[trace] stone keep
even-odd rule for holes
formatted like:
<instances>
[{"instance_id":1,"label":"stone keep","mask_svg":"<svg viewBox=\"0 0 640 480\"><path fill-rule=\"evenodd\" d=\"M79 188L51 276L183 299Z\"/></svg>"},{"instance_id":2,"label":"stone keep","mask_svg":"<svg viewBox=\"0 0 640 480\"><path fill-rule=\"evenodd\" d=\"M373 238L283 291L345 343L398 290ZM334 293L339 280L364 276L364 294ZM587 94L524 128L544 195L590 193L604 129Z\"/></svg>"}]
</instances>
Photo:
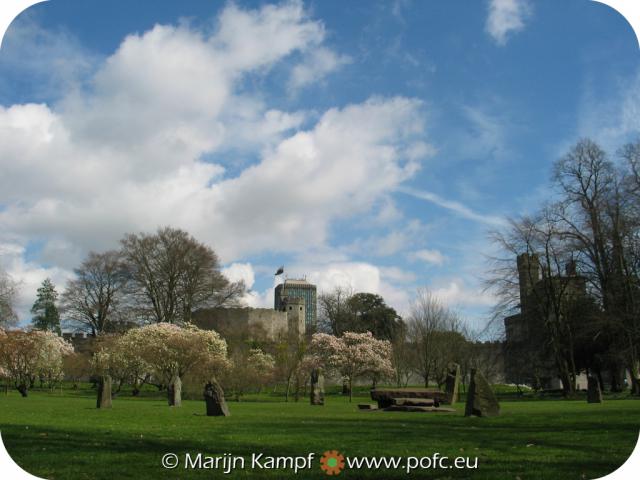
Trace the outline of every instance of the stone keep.
<instances>
[{"instance_id":1,"label":"stone keep","mask_svg":"<svg viewBox=\"0 0 640 480\"><path fill-rule=\"evenodd\" d=\"M311 386L310 401L311 405L324 405L324 378L323 373L321 368L316 368L311 373Z\"/></svg>"},{"instance_id":2,"label":"stone keep","mask_svg":"<svg viewBox=\"0 0 640 480\"><path fill-rule=\"evenodd\" d=\"M471 378L467 396L465 411L465 416L499 416L499 403L488 382L482 374L475 369L471 369Z\"/></svg>"},{"instance_id":3,"label":"stone keep","mask_svg":"<svg viewBox=\"0 0 640 480\"><path fill-rule=\"evenodd\" d=\"M458 402L459 398L460 370L460 365L456 363L450 363L447 369L447 373L445 385L445 389L447 400L449 404L453 404Z\"/></svg>"}]
</instances>

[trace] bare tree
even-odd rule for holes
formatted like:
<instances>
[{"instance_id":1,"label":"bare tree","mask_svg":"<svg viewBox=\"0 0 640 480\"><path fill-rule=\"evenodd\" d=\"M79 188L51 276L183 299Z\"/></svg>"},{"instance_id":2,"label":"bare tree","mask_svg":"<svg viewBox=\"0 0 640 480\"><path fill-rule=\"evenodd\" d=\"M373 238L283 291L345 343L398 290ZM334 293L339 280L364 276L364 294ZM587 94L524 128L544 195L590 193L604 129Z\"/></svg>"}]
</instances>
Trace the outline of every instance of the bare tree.
<instances>
[{"instance_id":1,"label":"bare tree","mask_svg":"<svg viewBox=\"0 0 640 480\"><path fill-rule=\"evenodd\" d=\"M399 387L406 387L410 379L414 369L414 350L410 342L408 334L409 334L407 325L403 322L392 340L392 365L394 369L396 385Z\"/></svg>"},{"instance_id":2,"label":"bare tree","mask_svg":"<svg viewBox=\"0 0 640 480\"><path fill-rule=\"evenodd\" d=\"M572 270L570 275L564 275L566 268L575 269L574 252L565 241L562 233L557 210L549 206L535 217L524 217L518 220L510 220L509 231L493 234L493 239L507 255L506 259L493 259L498 266L493 270L489 283L501 300L503 306L511 305L520 307L521 313L517 328L520 332L511 336L506 348L516 347L511 358L526 357L523 367L528 368L534 377L534 370L545 370L545 356L553 358L556 370L562 381L565 395L574 394L576 373L574 335L570 308L584 290L581 283L583 277L576 276Z\"/></svg>"},{"instance_id":3,"label":"bare tree","mask_svg":"<svg viewBox=\"0 0 640 480\"><path fill-rule=\"evenodd\" d=\"M160 229L154 234L129 234L122 240L123 254L128 266L134 288L134 300L139 315L153 322L181 323L190 321L192 312L197 308L213 307L238 303L245 289L243 282L230 283L220 271L218 257L212 249L196 240L186 232L182 230L166 227Z\"/></svg>"},{"instance_id":4,"label":"bare tree","mask_svg":"<svg viewBox=\"0 0 640 480\"><path fill-rule=\"evenodd\" d=\"M596 143L586 139L581 141L564 157L556 163L554 179L562 194L562 211L560 215L566 237L581 254L582 269L589 280L605 314L608 328L616 331L615 336L621 340L611 346L619 352L622 363L631 374L633 391L640 394L640 351L637 346L640 340L640 325L638 319L640 311L640 286L638 276L638 240L640 228L638 201L638 172L640 145L632 143L622 148L621 154L627 165L627 170L616 168Z\"/></svg>"},{"instance_id":5,"label":"bare tree","mask_svg":"<svg viewBox=\"0 0 640 480\"><path fill-rule=\"evenodd\" d=\"M454 359L443 359L443 352L446 352L445 339L448 333L460 333L462 329L460 318L453 312L437 297L427 289L419 289L412 304L408 322L408 336L415 353L414 360L414 371L423 378L425 387L428 387L430 379L435 379L446 366L447 362Z\"/></svg>"},{"instance_id":6,"label":"bare tree","mask_svg":"<svg viewBox=\"0 0 640 480\"><path fill-rule=\"evenodd\" d=\"M18 319L14 309L17 293L17 284L5 271L0 268L0 327L8 327L16 325Z\"/></svg>"},{"instance_id":7,"label":"bare tree","mask_svg":"<svg viewBox=\"0 0 640 480\"><path fill-rule=\"evenodd\" d=\"M335 336L339 336L346 331L350 330L350 327L353 322L353 314L350 307L349 300L354 296L354 291L350 288L340 286L336 286L334 289L328 292L323 292L318 296L319 322L319 330L323 333L329 333Z\"/></svg>"},{"instance_id":8,"label":"bare tree","mask_svg":"<svg viewBox=\"0 0 640 480\"><path fill-rule=\"evenodd\" d=\"M129 276L121 253L114 250L102 253L91 252L79 268L75 269L76 278L69 281L62 296L62 310L66 320L83 330L88 330L94 337L107 332L114 331L123 297Z\"/></svg>"}]
</instances>

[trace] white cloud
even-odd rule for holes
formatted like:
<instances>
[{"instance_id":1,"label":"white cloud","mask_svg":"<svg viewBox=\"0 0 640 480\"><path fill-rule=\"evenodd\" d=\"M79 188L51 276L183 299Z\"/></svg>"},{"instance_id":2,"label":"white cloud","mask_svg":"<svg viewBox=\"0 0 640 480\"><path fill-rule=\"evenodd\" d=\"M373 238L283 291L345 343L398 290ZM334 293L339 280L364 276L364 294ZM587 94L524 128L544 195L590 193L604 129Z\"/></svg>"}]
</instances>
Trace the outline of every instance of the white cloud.
<instances>
[{"instance_id":1,"label":"white cloud","mask_svg":"<svg viewBox=\"0 0 640 480\"><path fill-rule=\"evenodd\" d=\"M236 262L222 269L221 272L230 282L244 281L245 286L247 289L251 289L255 281L255 274L252 265L249 263L240 263Z\"/></svg>"},{"instance_id":2,"label":"white cloud","mask_svg":"<svg viewBox=\"0 0 640 480\"><path fill-rule=\"evenodd\" d=\"M306 279L316 285L319 292L328 292L339 286L350 289L356 292L363 292L379 294L384 298L386 303L396 309L400 315L404 315L408 312L411 287L402 288L393 284L397 282L406 284L412 281L412 275L397 268L382 268L366 262L337 262L324 265L297 265L298 271L307 272Z\"/></svg>"},{"instance_id":3,"label":"white cloud","mask_svg":"<svg viewBox=\"0 0 640 480\"><path fill-rule=\"evenodd\" d=\"M351 59L345 55L339 55L332 51L326 48L318 48L306 56L303 61L293 68L289 85L291 89L296 90L318 81L336 70L340 67L351 62Z\"/></svg>"},{"instance_id":4,"label":"white cloud","mask_svg":"<svg viewBox=\"0 0 640 480\"><path fill-rule=\"evenodd\" d=\"M226 263L263 250L295 252L299 250L322 252L332 222L370 211L419 169L420 154L430 150L424 142L422 102L405 98L371 98L365 102L331 109L319 115L316 123L300 130L307 117L305 112L285 112L271 108L241 82L245 75L263 75L295 51L303 55L321 46L325 33L322 23L309 19L298 1L245 12L232 4L221 13L217 28L211 36L184 26L155 25L150 31L127 36L114 54L98 67L86 90L74 90L54 105L28 104L0 108L0 230L10 233L22 246L34 241L43 243L40 256L66 272L89 250L114 249L125 232L152 231L162 224L183 228L213 247ZM258 153L258 162L229 177L224 152L246 144L247 132L255 134L252 149ZM14 268L16 275L43 277L34 264ZM250 276L250 268L230 265L228 274ZM367 288L366 274L360 274L357 282ZM381 291L388 287L381 279L373 285Z\"/></svg>"},{"instance_id":5,"label":"white cloud","mask_svg":"<svg viewBox=\"0 0 640 480\"><path fill-rule=\"evenodd\" d=\"M589 137L596 141L607 151L612 154L625 143L636 140L640 132L640 68L629 78L617 81L619 86L613 95L605 99L595 92L589 83L584 90L578 114L577 136L582 137ZM564 155L573 145L575 138L560 145L558 149L558 156Z\"/></svg>"},{"instance_id":6,"label":"white cloud","mask_svg":"<svg viewBox=\"0 0 640 480\"><path fill-rule=\"evenodd\" d=\"M415 252L409 255L411 259L416 259L421 260L425 262L437 265L441 265L445 263L446 258L440 251L436 250L423 249Z\"/></svg>"},{"instance_id":7,"label":"white cloud","mask_svg":"<svg viewBox=\"0 0 640 480\"><path fill-rule=\"evenodd\" d=\"M54 31L41 28L32 18L27 10L20 15L20 20L12 23L8 33L4 36L2 44L2 55L0 55L0 68L13 76L28 79L28 86L25 85L31 95L37 98L53 97L58 98L61 93L80 87L85 79L95 70L99 57L89 52L68 32L59 28ZM0 90L10 89L10 83L5 84L0 77Z\"/></svg>"},{"instance_id":8,"label":"white cloud","mask_svg":"<svg viewBox=\"0 0 640 480\"><path fill-rule=\"evenodd\" d=\"M25 249L23 246L13 243L0 243L0 266L4 270L17 282L18 288L18 293L15 308L17 315L20 320L27 320L31 317L30 310L35 298L37 290L46 278L50 278L55 286L58 293L62 293L68 280L74 276L73 272L69 270L55 266L46 267L24 259Z\"/></svg>"},{"instance_id":9,"label":"white cloud","mask_svg":"<svg viewBox=\"0 0 640 480\"><path fill-rule=\"evenodd\" d=\"M490 0L489 5L489 11L485 26L486 31L491 35L497 44L502 46L506 44L509 36L524 29L526 20L531 14L531 6L528 0Z\"/></svg>"},{"instance_id":10,"label":"white cloud","mask_svg":"<svg viewBox=\"0 0 640 480\"><path fill-rule=\"evenodd\" d=\"M498 226L503 226L506 222L504 218L497 216L480 214L463 204L459 202L445 199L434 193L409 187L400 187L398 191L430 202L441 207L452 211L462 217L489 225Z\"/></svg>"},{"instance_id":11,"label":"white cloud","mask_svg":"<svg viewBox=\"0 0 640 480\"><path fill-rule=\"evenodd\" d=\"M445 304L451 307L489 307L496 304L496 299L488 292L483 291L481 287L470 287L461 278L454 278L446 282L439 283L431 287L430 291Z\"/></svg>"}]
</instances>

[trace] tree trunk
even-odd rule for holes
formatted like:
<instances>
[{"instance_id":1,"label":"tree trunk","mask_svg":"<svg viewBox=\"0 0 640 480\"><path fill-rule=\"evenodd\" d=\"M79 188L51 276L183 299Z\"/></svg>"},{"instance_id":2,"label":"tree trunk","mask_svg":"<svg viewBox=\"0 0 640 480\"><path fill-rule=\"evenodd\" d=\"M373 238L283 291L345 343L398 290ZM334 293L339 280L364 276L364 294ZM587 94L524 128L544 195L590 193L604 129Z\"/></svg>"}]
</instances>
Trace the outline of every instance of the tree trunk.
<instances>
[{"instance_id":1,"label":"tree trunk","mask_svg":"<svg viewBox=\"0 0 640 480\"><path fill-rule=\"evenodd\" d=\"M288 402L290 391L291 384L291 380L290 376L287 380L285 394L285 402Z\"/></svg>"},{"instance_id":2,"label":"tree trunk","mask_svg":"<svg viewBox=\"0 0 640 480\"><path fill-rule=\"evenodd\" d=\"M349 401L351 404L352 400L353 394L352 382L352 378L349 378L349 383L348 381L349 387Z\"/></svg>"},{"instance_id":3,"label":"tree trunk","mask_svg":"<svg viewBox=\"0 0 640 480\"><path fill-rule=\"evenodd\" d=\"M296 376L295 383L294 400L295 402L299 402L300 396L300 383L299 376Z\"/></svg>"},{"instance_id":4,"label":"tree trunk","mask_svg":"<svg viewBox=\"0 0 640 480\"><path fill-rule=\"evenodd\" d=\"M346 378L343 378L342 393L342 395L345 395L350 394L350 390L348 382Z\"/></svg>"},{"instance_id":5,"label":"tree trunk","mask_svg":"<svg viewBox=\"0 0 640 480\"><path fill-rule=\"evenodd\" d=\"M26 384L24 383L21 384L16 386L17 389L20 393L23 398L28 396L28 388Z\"/></svg>"}]
</instances>

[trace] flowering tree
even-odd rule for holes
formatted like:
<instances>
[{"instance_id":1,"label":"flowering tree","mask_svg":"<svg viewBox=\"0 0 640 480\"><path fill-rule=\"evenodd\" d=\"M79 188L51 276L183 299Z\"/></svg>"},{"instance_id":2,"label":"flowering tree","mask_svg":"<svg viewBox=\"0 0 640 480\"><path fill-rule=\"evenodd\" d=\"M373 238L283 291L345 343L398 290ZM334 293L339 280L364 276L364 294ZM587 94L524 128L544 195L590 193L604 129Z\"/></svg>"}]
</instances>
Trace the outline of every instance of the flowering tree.
<instances>
[{"instance_id":1,"label":"flowering tree","mask_svg":"<svg viewBox=\"0 0 640 480\"><path fill-rule=\"evenodd\" d=\"M354 379L361 377L368 377L375 381L380 378L392 376L393 372L391 361L392 350L390 341L376 339L370 332L361 333L345 332L342 337L319 333L313 335L308 352L310 357L306 364L321 366L327 370L338 372L348 381L350 402L352 399L352 388Z\"/></svg>"},{"instance_id":2,"label":"flowering tree","mask_svg":"<svg viewBox=\"0 0 640 480\"><path fill-rule=\"evenodd\" d=\"M251 349L247 352L237 351L231 357L231 367L228 371L227 379L225 383L231 387L235 395L236 400L239 401L244 392L251 387L263 388L273 377L275 366L275 361L272 355L266 353L259 349Z\"/></svg>"},{"instance_id":3,"label":"flowering tree","mask_svg":"<svg viewBox=\"0 0 640 480\"><path fill-rule=\"evenodd\" d=\"M178 407L181 403L181 378L194 369L207 372L210 378L223 367L227 365L227 349L226 342L213 330L203 330L191 325L182 327L164 322L130 330L123 336L122 343L135 352L137 358L146 363L152 374L168 388L169 405Z\"/></svg>"},{"instance_id":4,"label":"flowering tree","mask_svg":"<svg viewBox=\"0 0 640 480\"><path fill-rule=\"evenodd\" d=\"M119 392L123 384L130 384L133 388L133 396L137 395L142 385L149 381L152 374L152 368L139 354L145 345L139 342L145 341L140 335L111 335L101 337L99 347L91 362L93 373L100 376L109 375L116 385L115 393Z\"/></svg>"},{"instance_id":5,"label":"flowering tree","mask_svg":"<svg viewBox=\"0 0 640 480\"><path fill-rule=\"evenodd\" d=\"M28 389L32 387L37 377L51 385L60 380L63 374L63 357L73 353L73 346L52 332L36 330L27 332L23 331L6 331L0 330L0 368L7 379L12 382L23 397L27 396Z\"/></svg>"}]
</instances>

